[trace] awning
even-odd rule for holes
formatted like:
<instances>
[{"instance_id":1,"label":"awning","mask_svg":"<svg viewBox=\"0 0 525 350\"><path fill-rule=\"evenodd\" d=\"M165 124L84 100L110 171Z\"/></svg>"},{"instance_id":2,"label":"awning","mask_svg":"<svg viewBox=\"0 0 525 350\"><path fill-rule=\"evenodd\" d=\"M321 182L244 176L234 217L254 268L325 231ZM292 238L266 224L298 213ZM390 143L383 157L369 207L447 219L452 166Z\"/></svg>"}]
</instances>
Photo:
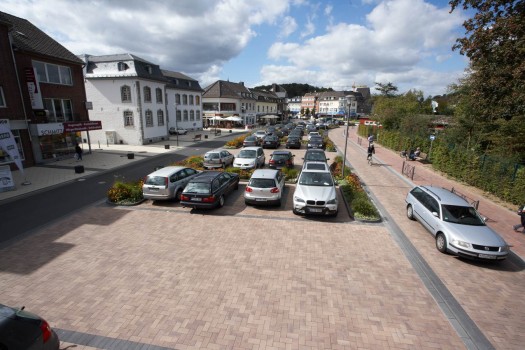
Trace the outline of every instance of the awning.
<instances>
[{"instance_id":1,"label":"awning","mask_svg":"<svg viewBox=\"0 0 525 350\"><path fill-rule=\"evenodd\" d=\"M266 115L264 116L259 117L262 119L278 119L279 117L280 116L272 115Z\"/></svg>"},{"instance_id":2,"label":"awning","mask_svg":"<svg viewBox=\"0 0 525 350\"><path fill-rule=\"evenodd\" d=\"M225 120L231 121L235 121L240 122L238 121L243 121L243 119L237 116L230 116L224 119L227 119Z\"/></svg>"}]
</instances>

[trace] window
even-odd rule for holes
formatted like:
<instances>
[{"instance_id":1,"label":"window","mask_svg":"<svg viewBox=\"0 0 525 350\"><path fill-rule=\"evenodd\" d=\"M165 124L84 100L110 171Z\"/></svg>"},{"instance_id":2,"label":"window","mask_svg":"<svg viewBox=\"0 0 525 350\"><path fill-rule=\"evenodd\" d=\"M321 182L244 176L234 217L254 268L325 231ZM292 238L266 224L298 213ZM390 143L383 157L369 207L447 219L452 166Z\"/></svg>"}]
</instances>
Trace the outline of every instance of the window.
<instances>
[{"instance_id":1,"label":"window","mask_svg":"<svg viewBox=\"0 0 525 350\"><path fill-rule=\"evenodd\" d=\"M182 103L183 105L187 105L188 103L187 99L187 95L183 94L185 95L182 95Z\"/></svg>"},{"instance_id":2,"label":"window","mask_svg":"<svg viewBox=\"0 0 525 350\"><path fill-rule=\"evenodd\" d=\"M199 121L201 120L200 112L198 109L196 112L196 120Z\"/></svg>"},{"instance_id":3,"label":"window","mask_svg":"<svg viewBox=\"0 0 525 350\"><path fill-rule=\"evenodd\" d=\"M177 121L181 121L181 112L179 109L176 113L176 119Z\"/></svg>"},{"instance_id":4,"label":"window","mask_svg":"<svg viewBox=\"0 0 525 350\"><path fill-rule=\"evenodd\" d=\"M59 99L43 99L44 104L44 108L50 112L48 118L50 122L57 122L72 121L73 117L72 107L71 100Z\"/></svg>"},{"instance_id":5,"label":"window","mask_svg":"<svg viewBox=\"0 0 525 350\"><path fill-rule=\"evenodd\" d=\"M130 86L125 85L121 87L121 98L122 102L131 102L131 90Z\"/></svg>"},{"instance_id":6,"label":"window","mask_svg":"<svg viewBox=\"0 0 525 350\"><path fill-rule=\"evenodd\" d=\"M194 97L193 95L189 95L189 104L192 105L194 104Z\"/></svg>"},{"instance_id":7,"label":"window","mask_svg":"<svg viewBox=\"0 0 525 350\"><path fill-rule=\"evenodd\" d=\"M181 103L181 99L180 94L175 94L175 103L180 105Z\"/></svg>"},{"instance_id":8,"label":"window","mask_svg":"<svg viewBox=\"0 0 525 350\"><path fill-rule=\"evenodd\" d=\"M152 127L154 126L153 121L153 115L151 110L147 110L145 113L146 125L146 127Z\"/></svg>"},{"instance_id":9,"label":"window","mask_svg":"<svg viewBox=\"0 0 525 350\"><path fill-rule=\"evenodd\" d=\"M150 87L146 87L148 86L144 87L144 101L147 102L151 102L151 91Z\"/></svg>"},{"instance_id":10,"label":"window","mask_svg":"<svg viewBox=\"0 0 525 350\"><path fill-rule=\"evenodd\" d=\"M41 62L37 61L33 61L33 66L36 70L39 82L58 84L68 85L72 85L71 71L70 67Z\"/></svg>"},{"instance_id":11,"label":"window","mask_svg":"<svg viewBox=\"0 0 525 350\"><path fill-rule=\"evenodd\" d=\"M190 121L194 121L194 112L192 109L190 112Z\"/></svg>"},{"instance_id":12,"label":"window","mask_svg":"<svg viewBox=\"0 0 525 350\"><path fill-rule=\"evenodd\" d=\"M184 118L183 121L188 121L188 111L185 110L183 113Z\"/></svg>"},{"instance_id":13,"label":"window","mask_svg":"<svg viewBox=\"0 0 525 350\"><path fill-rule=\"evenodd\" d=\"M131 111L124 111L124 126L134 126L133 112Z\"/></svg>"},{"instance_id":14,"label":"window","mask_svg":"<svg viewBox=\"0 0 525 350\"><path fill-rule=\"evenodd\" d=\"M3 89L0 85L0 107L5 107L7 106L6 103L5 97L3 91Z\"/></svg>"},{"instance_id":15,"label":"window","mask_svg":"<svg viewBox=\"0 0 525 350\"><path fill-rule=\"evenodd\" d=\"M160 110L160 108L157 112L158 126L163 126L164 124L164 119L163 110Z\"/></svg>"},{"instance_id":16,"label":"window","mask_svg":"<svg viewBox=\"0 0 525 350\"><path fill-rule=\"evenodd\" d=\"M162 89L158 88L156 88L156 102L158 103L162 103L163 100L162 95Z\"/></svg>"},{"instance_id":17,"label":"window","mask_svg":"<svg viewBox=\"0 0 525 350\"><path fill-rule=\"evenodd\" d=\"M127 70L129 67L126 63L122 62L118 62L118 70L121 71Z\"/></svg>"},{"instance_id":18,"label":"window","mask_svg":"<svg viewBox=\"0 0 525 350\"><path fill-rule=\"evenodd\" d=\"M196 105L200 105L200 96L195 96L195 103Z\"/></svg>"}]
</instances>

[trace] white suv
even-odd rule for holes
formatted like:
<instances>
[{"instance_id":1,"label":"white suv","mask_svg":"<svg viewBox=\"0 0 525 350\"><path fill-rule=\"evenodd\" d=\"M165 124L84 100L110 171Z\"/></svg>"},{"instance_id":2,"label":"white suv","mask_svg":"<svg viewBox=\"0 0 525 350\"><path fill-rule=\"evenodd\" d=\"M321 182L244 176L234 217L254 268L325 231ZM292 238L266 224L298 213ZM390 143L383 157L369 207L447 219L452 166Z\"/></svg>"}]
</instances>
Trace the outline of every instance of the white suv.
<instances>
[{"instance_id":1,"label":"white suv","mask_svg":"<svg viewBox=\"0 0 525 350\"><path fill-rule=\"evenodd\" d=\"M338 213L338 202L336 189L336 185L331 173L328 168L327 164L323 162L308 162L308 165L302 171L299 177L293 197L293 213L297 215L309 215L307 214L336 216Z\"/></svg>"}]
</instances>

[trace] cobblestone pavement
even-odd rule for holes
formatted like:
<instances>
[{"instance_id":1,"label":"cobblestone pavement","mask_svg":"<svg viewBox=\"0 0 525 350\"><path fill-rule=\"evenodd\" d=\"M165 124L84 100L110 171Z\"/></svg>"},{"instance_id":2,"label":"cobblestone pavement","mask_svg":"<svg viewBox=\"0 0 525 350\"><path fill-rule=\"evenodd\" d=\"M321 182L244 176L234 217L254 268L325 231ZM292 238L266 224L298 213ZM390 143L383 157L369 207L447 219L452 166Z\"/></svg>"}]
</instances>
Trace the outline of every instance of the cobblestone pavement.
<instances>
[{"instance_id":1,"label":"cobblestone pavement","mask_svg":"<svg viewBox=\"0 0 525 350\"><path fill-rule=\"evenodd\" d=\"M225 208L208 212L182 208L176 203L155 204L148 201L136 207L112 207L102 202L49 225L0 252L0 300L7 305L23 305L47 319L63 338L62 350L74 344L75 349L383 349L450 349L475 348L444 308L442 304L453 305L457 301L491 344L496 349L521 349L525 343L525 279L523 266L516 258L497 264L476 263L441 254L435 249L433 238L416 222L407 220L404 210L404 197L413 184L395 173L395 154L378 146L377 165L368 166L363 146L358 145L356 136L351 134L347 151L347 159L385 213L385 223L377 224L355 222L340 214L335 220L302 218L292 214L289 208L290 185L287 199L281 208L246 207L242 200L242 188L227 199ZM403 232L455 300L438 299L392 231L394 223ZM344 146L344 128L332 130L330 135L341 150ZM431 178L421 171L422 181ZM494 224L501 219L493 216Z\"/></svg>"}]
</instances>

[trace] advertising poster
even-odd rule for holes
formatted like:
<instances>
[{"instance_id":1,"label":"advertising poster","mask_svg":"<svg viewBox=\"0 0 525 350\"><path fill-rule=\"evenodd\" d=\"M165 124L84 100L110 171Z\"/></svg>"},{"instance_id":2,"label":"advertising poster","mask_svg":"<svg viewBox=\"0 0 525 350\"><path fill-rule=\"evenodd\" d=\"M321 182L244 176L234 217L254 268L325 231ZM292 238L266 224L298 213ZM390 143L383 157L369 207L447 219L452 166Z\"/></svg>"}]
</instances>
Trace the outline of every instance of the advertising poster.
<instances>
[{"instance_id":1,"label":"advertising poster","mask_svg":"<svg viewBox=\"0 0 525 350\"><path fill-rule=\"evenodd\" d=\"M4 192L13 190L15 189L15 185L13 180L11 171L9 166L5 165L4 166L0 166L0 192Z\"/></svg>"}]
</instances>

